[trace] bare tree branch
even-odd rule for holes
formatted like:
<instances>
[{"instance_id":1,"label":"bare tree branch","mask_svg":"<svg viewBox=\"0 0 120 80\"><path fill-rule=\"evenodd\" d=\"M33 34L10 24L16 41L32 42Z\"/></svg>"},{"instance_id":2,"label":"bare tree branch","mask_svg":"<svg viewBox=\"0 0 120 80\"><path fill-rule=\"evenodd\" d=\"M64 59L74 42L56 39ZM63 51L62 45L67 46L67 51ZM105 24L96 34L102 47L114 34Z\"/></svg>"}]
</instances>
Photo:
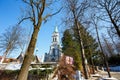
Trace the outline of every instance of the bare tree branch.
<instances>
[{"instance_id":1,"label":"bare tree branch","mask_svg":"<svg viewBox=\"0 0 120 80\"><path fill-rule=\"evenodd\" d=\"M21 0L28 5L30 5L30 3L26 0Z\"/></svg>"},{"instance_id":2,"label":"bare tree branch","mask_svg":"<svg viewBox=\"0 0 120 80\"><path fill-rule=\"evenodd\" d=\"M32 17L33 25L35 25L36 21L35 13L34 9L34 5L32 4L34 4L32 0L30 2L30 4L32 9L33 19Z\"/></svg>"},{"instance_id":3,"label":"bare tree branch","mask_svg":"<svg viewBox=\"0 0 120 80\"><path fill-rule=\"evenodd\" d=\"M17 79L18 80L27 80L28 73L29 67L32 61L33 56L35 47L37 41L38 33L40 29L41 25L43 21L43 18L42 18L44 14L44 12L46 8L47 3L52 0L47 0L47 1L47 2L46 3L46 0L27 0L23 0L24 3L28 4L28 8L26 9L29 11L26 11L27 15L22 18L18 24L19 24L24 21L28 19L28 20L32 21L30 22L34 24L32 25L33 27L33 31L29 44L28 49L27 49L25 57L22 65L21 70L19 73L19 75ZM46 15L47 13L45 13L47 19L48 17L49 16L53 16L51 15ZM49 14L49 11L48 13Z\"/></svg>"},{"instance_id":4,"label":"bare tree branch","mask_svg":"<svg viewBox=\"0 0 120 80\"><path fill-rule=\"evenodd\" d=\"M1 62L4 61L4 60L9 53L10 55L10 51L11 52L14 50L18 49L20 47L19 43L23 42L23 37L22 39L23 36L21 35L25 32L23 32L22 28L17 25L12 27L11 27L6 30L5 33L4 33L0 36L3 38L0 38L0 49L4 50L3 60L2 58ZM24 33L24 35L25 35L25 34Z\"/></svg>"},{"instance_id":5,"label":"bare tree branch","mask_svg":"<svg viewBox=\"0 0 120 80\"><path fill-rule=\"evenodd\" d=\"M24 21L29 19L34 20L30 17L24 17L26 18L22 18L18 23L18 25L22 23Z\"/></svg>"},{"instance_id":6,"label":"bare tree branch","mask_svg":"<svg viewBox=\"0 0 120 80\"><path fill-rule=\"evenodd\" d=\"M111 23L114 27L114 29L115 29L118 36L120 37L120 25L119 27L120 21L120 16L119 18L120 14L120 3L119 5L120 1L118 0L94 0L96 3L96 7L97 5L96 9L99 10L98 16L99 15L104 15L99 17L99 18L104 21Z\"/></svg>"},{"instance_id":7,"label":"bare tree branch","mask_svg":"<svg viewBox=\"0 0 120 80\"><path fill-rule=\"evenodd\" d=\"M41 19L44 20L46 22L48 17L49 17L53 16L57 14L61 11L63 7L62 6L59 10L52 14L48 14L44 17Z\"/></svg>"}]
</instances>

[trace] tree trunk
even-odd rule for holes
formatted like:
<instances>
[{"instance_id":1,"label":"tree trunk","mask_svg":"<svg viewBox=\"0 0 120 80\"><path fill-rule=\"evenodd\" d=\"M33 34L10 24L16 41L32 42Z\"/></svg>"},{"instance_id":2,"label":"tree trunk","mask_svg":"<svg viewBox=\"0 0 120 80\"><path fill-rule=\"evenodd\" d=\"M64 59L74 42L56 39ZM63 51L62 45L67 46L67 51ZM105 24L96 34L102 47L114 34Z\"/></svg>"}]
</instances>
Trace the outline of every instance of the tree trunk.
<instances>
[{"instance_id":1,"label":"tree trunk","mask_svg":"<svg viewBox=\"0 0 120 80\"><path fill-rule=\"evenodd\" d=\"M89 40L90 39L87 39L87 43L89 46L88 47L89 49L90 61L92 68L92 74L95 74L94 63L92 57L92 51L90 47L90 43L91 44ZM86 36L88 35L87 33Z\"/></svg>"},{"instance_id":2,"label":"tree trunk","mask_svg":"<svg viewBox=\"0 0 120 80\"><path fill-rule=\"evenodd\" d=\"M27 53L25 55L23 63L21 69L19 73L18 78L17 80L27 80L29 67L33 59L33 55L36 43L39 30L39 28L34 26L34 30L31 38L30 43L28 47Z\"/></svg>"},{"instance_id":3,"label":"tree trunk","mask_svg":"<svg viewBox=\"0 0 120 80\"><path fill-rule=\"evenodd\" d=\"M75 23L76 25L79 38L79 43L81 50L80 48L81 53L82 61L83 68L85 77L85 79L88 79L88 71L87 64L85 60L86 58L85 59L85 54L83 44L81 37L80 27L78 22L75 18Z\"/></svg>"},{"instance_id":4,"label":"tree trunk","mask_svg":"<svg viewBox=\"0 0 120 80\"><path fill-rule=\"evenodd\" d=\"M104 38L105 43L108 49L109 55L109 56L113 56L113 52L110 47L110 45L109 45L107 40Z\"/></svg>"},{"instance_id":5,"label":"tree trunk","mask_svg":"<svg viewBox=\"0 0 120 80\"><path fill-rule=\"evenodd\" d=\"M100 41L98 32L97 25L95 23L95 27L97 35L99 45L102 52L103 57L105 66L106 66L106 69L108 73L109 77L111 77L111 75L109 69L108 62L107 62L105 54L104 54L102 46Z\"/></svg>"},{"instance_id":6,"label":"tree trunk","mask_svg":"<svg viewBox=\"0 0 120 80\"><path fill-rule=\"evenodd\" d=\"M92 66L92 70L93 74L95 74L94 65L92 57L91 49L89 49L90 59L91 64Z\"/></svg>"},{"instance_id":7,"label":"tree trunk","mask_svg":"<svg viewBox=\"0 0 120 80\"><path fill-rule=\"evenodd\" d=\"M8 50L6 50L0 62L1 63L3 63L4 62L6 57L8 53Z\"/></svg>"}]
</instances>

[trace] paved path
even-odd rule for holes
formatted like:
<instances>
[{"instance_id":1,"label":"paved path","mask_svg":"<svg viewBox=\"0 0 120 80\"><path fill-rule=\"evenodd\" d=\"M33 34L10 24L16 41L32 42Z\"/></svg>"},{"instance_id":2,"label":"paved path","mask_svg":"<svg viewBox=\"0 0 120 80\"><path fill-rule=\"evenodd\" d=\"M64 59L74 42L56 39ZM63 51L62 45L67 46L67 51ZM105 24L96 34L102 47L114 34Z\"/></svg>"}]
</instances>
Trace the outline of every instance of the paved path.
<instances>
[{"instance_id":1,"label":"paved path","mask_svg":"<svg viewBox=\"0 0 120 80\"><path fill-rule=\"evenodd\" d=\"M110 72L112 77L116 79L111 79L112 80L120 80L120 72ZM97 74L104 78L108 77L108 73L105 71L99 71ZM93 76L95 77L91 77L87 80L101 80L100 77L96 76L97 77ZM110 79L106 79L109 80L110 80Z\"/></svg>"},{"instance_id":2,"label":"paved path","mask_svg":"<svg viewBox=\"0 0 120 80\"><path fill-rule=\"evenodd\" d=\"M98 75L102 77L108 77L108 73L106 71L99 71L99 72L97 72L97 75L94 76L94 77L92 77L93 75L91 75L91 77L88 79L87 80L102 80L102 79L99 79ZM110 72L112 76L113 77L116 78L116 80L120 80L120 72ZM56 79L52 79L53 74L52 74L49 76L49 80L56 80ZM113 80L113 79L112 79ZM115 79L114 79L115 80Z\"/></svg>"},{"instance_id":3,"label":"paved path","mask_svg":"<svg viewBox=\"0 0 120 80\"><path fill-rule=\"evenodd\" d=\"M120 80L120 72L110 72L111 76L119 80ZM106 77L107 76L108 78L108 73L105 71L101 71L98 73L102 75L102 77Z\"/></svg>"}]
</instances>

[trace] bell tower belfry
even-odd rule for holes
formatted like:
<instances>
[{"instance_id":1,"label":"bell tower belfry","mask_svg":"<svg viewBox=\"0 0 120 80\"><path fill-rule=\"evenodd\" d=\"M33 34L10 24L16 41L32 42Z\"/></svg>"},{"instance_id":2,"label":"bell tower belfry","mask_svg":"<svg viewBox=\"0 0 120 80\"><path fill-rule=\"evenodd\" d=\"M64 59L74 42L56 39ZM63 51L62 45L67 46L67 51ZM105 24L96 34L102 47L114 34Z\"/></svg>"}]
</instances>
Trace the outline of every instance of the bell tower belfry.
<instances>
[{"instance_id":1,"label":"bell tower belfry","mask_svg":"<svg viewBox=\"0 0 120 80\"><path fill-rule=\"evenodd\" d=\"M57 26L56 26L54 31L52 35L52 45L58 45L59 43L59 34Z\"/></svg>"},{"instance_id":2,"label":"bell tower belfry","mask_svg":"<svg viewBox=\"0 0 120 80\"><path fill-rule=\"evenodd\" d=\"M59 38L59 34L57 26L56 26L53 32L52 37L52 43L50 47L49 53L47 54L45 54L45 60L43 61L48 62L58 62L60 58L62 52L61 51L60 42Z\"/></svg>"}]
</instances>

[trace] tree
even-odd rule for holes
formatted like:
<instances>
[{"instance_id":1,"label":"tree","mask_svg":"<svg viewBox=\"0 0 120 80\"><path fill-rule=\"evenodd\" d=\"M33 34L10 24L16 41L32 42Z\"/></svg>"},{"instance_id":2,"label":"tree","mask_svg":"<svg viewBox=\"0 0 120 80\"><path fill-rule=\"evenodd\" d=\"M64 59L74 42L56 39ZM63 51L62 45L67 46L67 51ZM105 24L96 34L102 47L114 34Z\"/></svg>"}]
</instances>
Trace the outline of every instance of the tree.
<instances>
[{"instance_id":1,"label":"tree","mask_svg":"<svg viewBox=\"0 0 120 80\"><path fill-rule=\"evenodd\" d=\"M98 48L98 44L94 38L86 31L85 36L85 42L84 40L85 44L84 48L85 46L85 51L87 59L88 59L88 63L91 65L92 69L92 73L95 74L94 65L93 59L93 55L98 51L97 48Z\"/></svg>"},{"instance_id":2,"label":"tree","mask_svg":"<svg viewBox=\"0 0 120 80\"><path fill-rule=\"evenodd\" d=\"M77 32L79 39L78 37L80 49L81 53L82 63L85 76L86 79L88 79L88 75L87 66L86 68L87 64L84 62L86 61L85 52L83 44L83 40L82 40L80 27L81 27L82 22L84 22L84 14L85 10L89 7L88 1L86 0L81 1L77 0L66 0L66 8L67 6L66 10L67 9L69 13L67 15L68 19L67 17L69 23L71 20L72 25L76 25L75 26L77 30Z\"/></svg>"},{"instance_id":3,"label":"tree","mask_svg":"<svg viewBox=\"0 0 120 80\"><path fill-rule=\"evenodd\" d=\"M91 18L92 22L92 23L94 26L96 31L97 37L97 38L101 52L102 52L102 56L104 61L104 63L106 67L106 69L108 73L109 77L111 77L110 71L109 68L108 63L106 59L106 55L104 53L102 45L100 39L98 29L98 18L94 18L97 17L93 14Z\"/></svg>"},{"instance_id":4,"label":"tree","mask_svg":"<svg viewBox=\"0 0 120 80\"><path fill-rule=\"evenodd\" d=\"M118 65L119 67L120 63L120 55L119 54L115 54L111 56L108 58L108 61L111 66L112 65L117 66Z\"/></svg>"},{"instance_id":5,"label":"tree","mask_svg":"<svg viewBox=\"0 0 120 80\"><path fill-rule=\"evenodd\" d=\"M76 27L72 27L69 29L65 30L64 34L63 35L62 41L63 47L62 49L64 54L67 55L72 56L74 59L75 64L74 62L74 64L77 69L82 71L82 69L80 65L81 65L81 62L78 60L80 60L80 56L82 56L78 53L82 53L80 51L80 46L78 45L79 43L79 34L78 36ZM93 53L96 53L98 46L97 42L95 40L89 33L90 32L87 32L85 28L83 27L84 26L80 27L81 32L82 36L81 36L83 40L83 44L85 51L85 55L88 61L88 63L92 65L92 69L93 71L92 72L94 73L94 69L93 58L92 60Z\"/></svg>"},{"instance_id":6,"label":"tree","mask_svg":"<svg viewBox=\"0 0 120 80\"><path fill-rule=\"evenodd\" d=\"M95 6L98 10L99 11L98 15L100 15L98 17L102 20L109 23L112 23L113 27L113 28L110 29L114 29L117 31L115 32L120 38L120 14L119 16L120 12L120 1L118 0L94 0L94 1L96 5Z\"/></svg>"},{"instance_id":7,"label":"tree","mask_svg":"<svg viewBox=\"0 0 120 80\"><path fill-rule=\"evenodd\" d=\"M71 31L73 29L68 29L66 30L65 31L63 35L62 41L62 45L63 47L62 48L63 52L65 55L73 57L74 61L74 64L77 70L82 70L82 66L81 68L82 65L80 56L79 52L80 53L79 49L79 45L76 45L79 43L75 41L74 38L74 37Z\"/></svg>"},{"instance_id":8,"label":"tree","mask_svg":"<svg viewBox=\"0 0 120 80\"><path fill-rule=\"evenodd\" d=\"M7 55L11 53L13 51L19 48L20 48L20 43L22 47L22 42L24 42L23 35L24 31L23 31L22 27L21 27L17 25L16 26L10 27L7 29L5 31L0 37L0 48L2 52L3 50L3 56L1 62L2 63L3 63Z\"/></svg>"},{"instance_id":9,"label":"tree","mask_svg":"<svg viewBox=\"0 0 120 80\"><path fill-rule=\"evenodd\" d=\"M85 55L87 59L89 64L92 65L92 72L95 73L94 69L93 58L92 60L92 55L98 51L97 48L98 48L98 44L95 40L92 35L91 36L89 31L87 31L87 29L83 26L81 26L80 29L81 33L81 37L83 41L83 46L85 51ZM75 26L73 30L74 30L74 36L76 40L76 42L79 42L79 35L77 34L77 30Z\"/></svg>"},{"instance_id":10,"label":"tree","mask_svg":"<svg viewBox=\"0 0 120 80\"><path fill-rule=\"evenodd\" d=\"M47 20L47 18L52 16L58 13L58 11L59 13L61 9L56 12L52 14L53 13L48 13L44 14L45 10L47 10L47 8L51 9L49 7L52 5L53 1L54 0L23 0L23 1L28 7L26 13L27 15L22 18L19 22L18 24L19 24L24 21L26 20L30 20L31 24L32 22L33 27L33 31L29 45L25 55L23 63L20 71L18 76L18 80L27 80L28 73L29 67L33 58L33 55L37 39L38 33L40 29L42 22Z\"/></svg>"},{"instance_id":11,"label":"tree","mask_svg":"<svg viewBox=\"0 0 120 80\"><path fill-rule=\"evenodd\" d=\"M53 78L57 76L58 76L58 79L61 80L75 80L74 77L75 73L74 66L71 64L66 64L66 60L64 59L66 59L65 55L63 55L60 60L59 64L60 65L56 67L58 68L56 68L54 73Z\"/></svg>"},{"instance_id":12,"label":"tree","mask_svg":"<svg viewBox=\"0 0 120 80\"><path fill-rule=\"evenodd\" d=\"M115 52L116 52L118 55L120 51L120 47L118 46L119 44L119 38L117 38L113 35L115 34L112 34L112 32L108 30L107 30L109 37L110 38L112 43L111 43L113 47Z\"/></svg>"},{"instance_id":13,"label":"tree","mask_svg":"<svg viewBox=\"0 0 120 80\"><path fill-rule=\"evenodd\" d=\"M70 30L68 29L64 31L66 32L63 33L62 44L63 48L62 46L63 54L64 52L67 48L72 46L73 48L72 37L70 33Z\"/></svg>"},{"instance_id":14,"label":"tree","mask_svg":"<svg viewBox=\"0 0 120 80\"><path fill-rule=\"evenodd\" d=\"M107 56L108 55L107 57L109 57L113 55L114 54L114 50L113 45L109 42L108 41L103 35L104 42L103 46L104 50L104 54L105 52Z\"/></svg>"},{"instance_id":15,"label":"tree","mask_svg":"<svg viewBox=\"0 0 120 80\"><path fill-rule=\"evenodd\" d=\"M104 63L103 60L102 54L100 50L96 51L93 55L92 53L92 58L95 66L103 66Z\"/></svg>"}]
</instances>

